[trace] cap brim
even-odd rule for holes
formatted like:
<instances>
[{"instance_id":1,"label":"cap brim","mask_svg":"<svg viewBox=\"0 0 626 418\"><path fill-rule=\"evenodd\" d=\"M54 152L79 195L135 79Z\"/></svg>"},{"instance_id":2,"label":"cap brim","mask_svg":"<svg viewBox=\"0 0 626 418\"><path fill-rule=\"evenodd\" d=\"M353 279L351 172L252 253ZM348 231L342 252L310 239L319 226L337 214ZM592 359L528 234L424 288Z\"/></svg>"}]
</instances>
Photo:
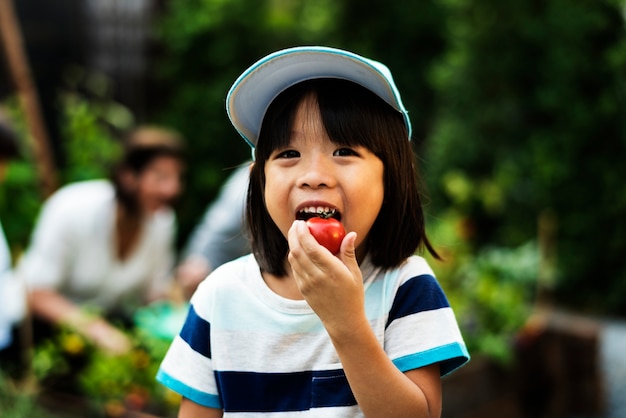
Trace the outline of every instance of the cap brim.
<instances>
[{"instance_id":1,"label":"cap brim","mask_svg":"<svg viewBox=\"0 0 626 418\"><path fill-rule=\"evenodd\" d=\"M356 83L373 92L394 108L403 114L410 138L411 132L411 124L390 72L387 67L382 64L347 51L327 47L309 46L285 49L269 55L255 63L236 80L227 95L227 113L234 127L251 146L255 147L264 115L271 102L283 91L291 86L306 80L318 78L335 78L348 80Z\"/></svg>"}]
</instances>

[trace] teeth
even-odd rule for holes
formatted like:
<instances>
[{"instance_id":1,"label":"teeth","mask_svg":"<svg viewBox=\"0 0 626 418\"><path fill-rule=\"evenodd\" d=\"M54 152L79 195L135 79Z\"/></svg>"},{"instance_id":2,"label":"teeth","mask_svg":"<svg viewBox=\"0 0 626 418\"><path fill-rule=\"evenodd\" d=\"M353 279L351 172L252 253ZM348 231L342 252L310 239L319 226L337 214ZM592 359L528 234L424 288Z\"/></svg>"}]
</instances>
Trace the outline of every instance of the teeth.
<instances>
[{"instance_id":1,"label":"teeth","mask_svg":"<svg viewBox=\"0 0 626 418\"><path fill-rule=\"evenodd\" d=\"M299 213L315 214L322 215L322 214L330 216L332 216L336 211L337 210L329 207L323 207L319 206L321 207L307 207L300 209Z\"/></svg>"}]
</instances>

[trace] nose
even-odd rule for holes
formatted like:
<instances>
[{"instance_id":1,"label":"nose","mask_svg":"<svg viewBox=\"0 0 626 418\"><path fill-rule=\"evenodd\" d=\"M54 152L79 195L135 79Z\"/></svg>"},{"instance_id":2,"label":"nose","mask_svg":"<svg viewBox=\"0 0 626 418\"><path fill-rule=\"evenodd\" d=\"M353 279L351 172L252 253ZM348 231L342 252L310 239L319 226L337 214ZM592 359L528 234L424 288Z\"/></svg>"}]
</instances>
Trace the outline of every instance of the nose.
<instances>
[{"instance_id":1,"label":"nose","mask_svg":"<svg viewBox=\"0 0 626 418\"><path fill-rule=\"evenodd\" d=\"M334 168L334 164L332 163L332 159L322 155L317 155L307 158L304 164L302 164L302 171L299 183L300 187L307 187L315 189L325 187L334 187L336 183Z\"/></svg>"}]
</instances>

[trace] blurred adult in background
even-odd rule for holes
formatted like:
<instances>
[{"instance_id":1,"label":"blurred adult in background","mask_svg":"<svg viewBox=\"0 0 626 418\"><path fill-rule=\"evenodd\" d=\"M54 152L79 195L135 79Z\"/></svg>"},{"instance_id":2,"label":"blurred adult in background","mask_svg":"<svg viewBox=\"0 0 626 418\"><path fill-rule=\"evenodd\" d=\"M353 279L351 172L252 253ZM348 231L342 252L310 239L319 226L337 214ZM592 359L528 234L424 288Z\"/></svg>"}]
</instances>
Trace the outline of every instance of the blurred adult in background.
<instances>
[{"instance_id":1,"label":"blurred adult in background","mask_svg":"<svg viewBox=\"0 0 626 418\"><path fill-rule=\"evenodd\" d=\"M15 324L24 318L25 310L25 296L23 288L13 275L11 252L6 240L3 229L0 222L0 361L1 369L12 374L19 371L19 365L21 357L14 344ZM0 184L4 180L7 168L11 160L19 156L18 138L7 117L0 111Z\"/></svg>"},{"instance_id":2,"label":"blurred adult in background","mask_svg":"<svg viewBox=\"0 0 626 418\"><path fill-rule=\"evenodd\" d=\"M201 281L214 269L224 263L249 253L251 249L248 238L245 232L244 213L245 202L251 162L247 162L238 168L231 174L222 187L218 196L207 208L202 219L193 230L183 252L182 260L177 269L176 276L178 283L183 290L185 297L189 298Z\"/></svg>"},{"instance_id":3,"label":"blurred adult in background","mask_svg":"<svg viewBox=\"0 0 626 418\"><path fill-rule=\"evenodd\" d=\"M51 196L43 205L32 235L30 245L18 265L17 272L28 285L28 297L34 320L34 335L36 342L55 326L68 326L110 353L121 354L131 348L131 342L112 319L122 320L130 318L137 307L166 296L170 289L174 256L174 242L177 221L171 206L181 191L181 176L184 170L183 141L178 133L165 128L145 126L132 131L126 138L124 154L109 179L84 181L66 185Z\"/></svg>"}]
</instances>

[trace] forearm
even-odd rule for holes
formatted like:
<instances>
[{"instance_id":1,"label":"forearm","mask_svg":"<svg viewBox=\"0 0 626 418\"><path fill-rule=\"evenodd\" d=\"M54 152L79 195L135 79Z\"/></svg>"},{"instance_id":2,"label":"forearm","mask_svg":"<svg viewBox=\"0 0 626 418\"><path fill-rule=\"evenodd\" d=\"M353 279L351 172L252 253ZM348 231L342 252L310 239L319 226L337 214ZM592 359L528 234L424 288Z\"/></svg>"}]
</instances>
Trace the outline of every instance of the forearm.
<instances>
[{"instance_id":1,"label":"forearm","mask_svg":"<svg viewBox=\"0 0 626 418\"><path fill-rule=\"evenodd\" d=\"M111 325L102 317L86 311L54 290L32 290L29 295L29 302L33 314L45 321L60 326L66 326L85 337L103 349L114 354L122 354L131 348L130 340L120 331Z\"/></svg>"},{"instance_id":2,"label":"forearm","mask_svg":"<svg viewBox=\"0 0 626 418\"><path fill-rule=\"evenodd\" d=\"M32 290L29 294L29 304L34 315L46 321L56 325L66 325L75 328L80 324L86 322L94 318L86 314L82 309L54 290L46 289L40 290Z\"/></svg>"},{"instance_id":3,"label":"forearm","mask_svg":"<svg viewBox=\"0 0 626 418\"><path fill-rule=\"evenodd\" d=\"M183 397L179 411L178 418L219 418L223 416L223 411L219 409L209 408L200 405L188 399L184 398Z\"/></svg>"},{"instance_id":4,"label":"forearm","mask_svg":"<svg viewBox=\"0 0 626 418\"><path fill-rule=\"evenodd\" d=\"M330 335L341 361L352 391L361 409L366 417L410 417L439 418L441 411L441 399L439 369L437 365L409 372L411 377L401 372L390 360L370 327L368 322L364 319L360 326L355 327L352 332Z\"/></svg>"}]
</instances>

